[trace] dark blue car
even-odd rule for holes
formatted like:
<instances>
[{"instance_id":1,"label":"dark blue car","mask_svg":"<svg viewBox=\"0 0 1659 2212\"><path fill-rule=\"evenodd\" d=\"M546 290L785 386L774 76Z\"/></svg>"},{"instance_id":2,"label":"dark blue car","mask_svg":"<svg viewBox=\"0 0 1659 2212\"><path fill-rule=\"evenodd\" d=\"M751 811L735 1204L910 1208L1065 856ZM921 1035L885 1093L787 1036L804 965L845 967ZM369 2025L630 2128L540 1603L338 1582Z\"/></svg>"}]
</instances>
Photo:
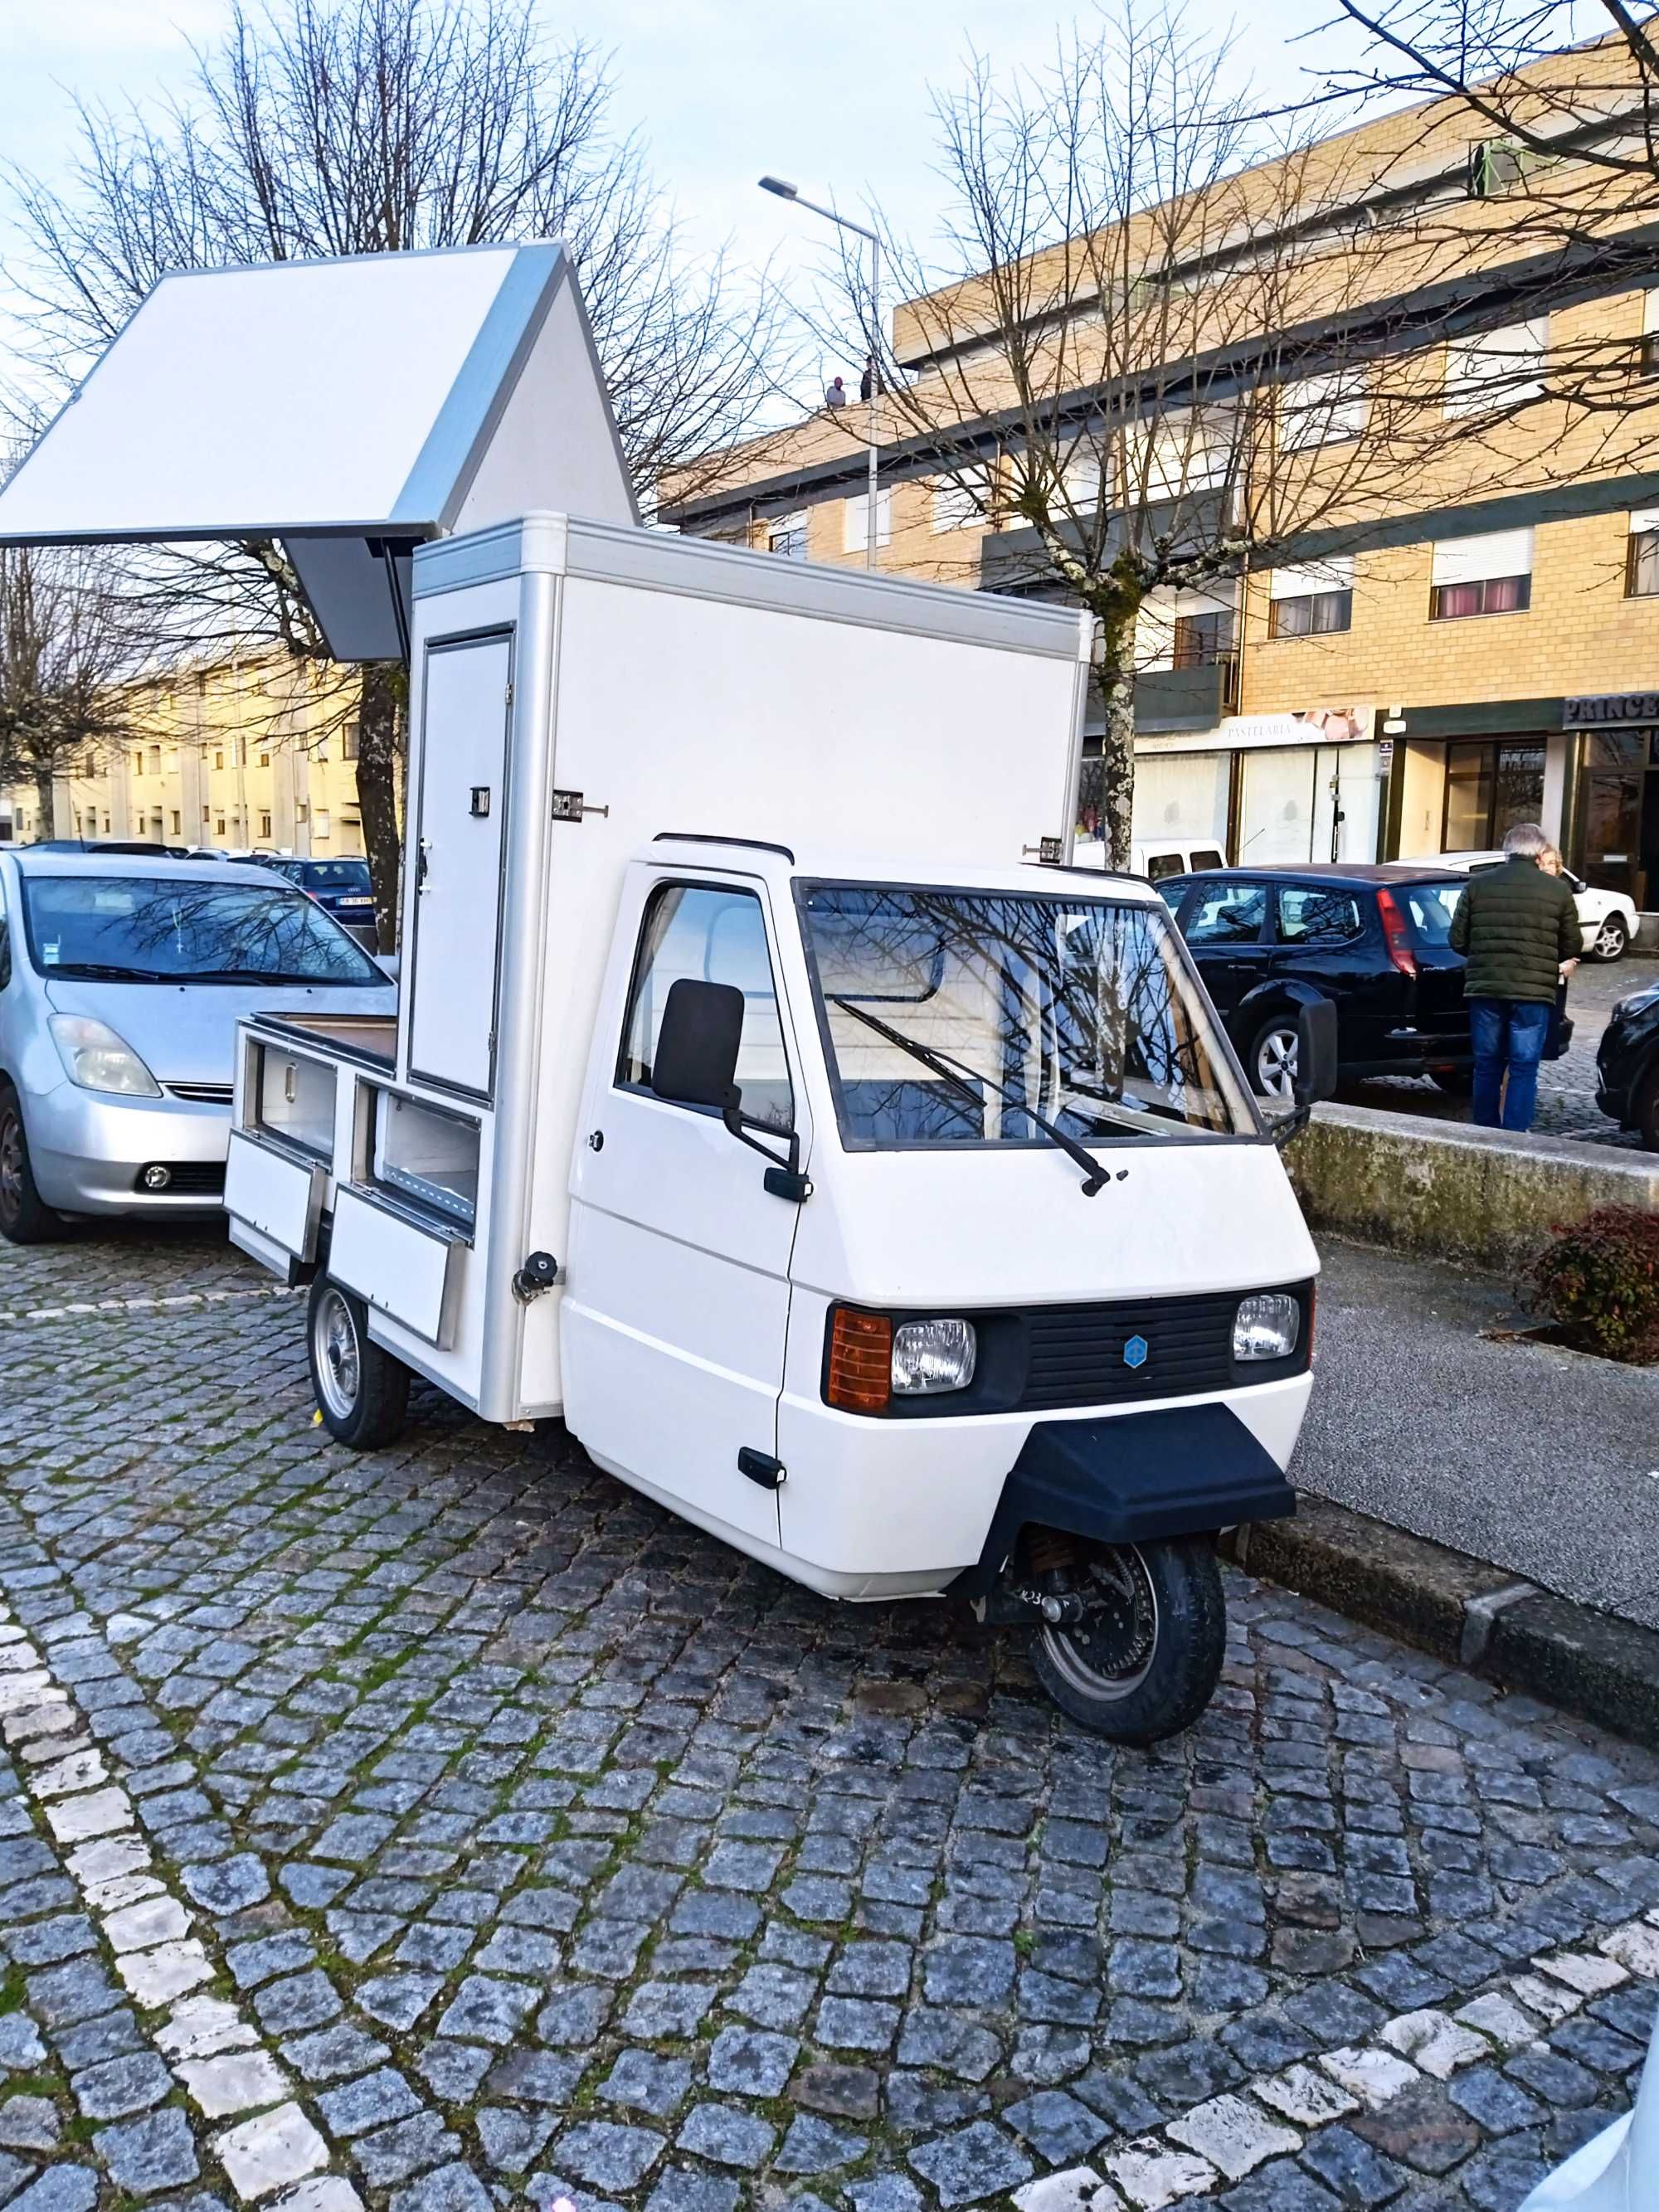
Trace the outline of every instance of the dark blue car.
<instances>
[{"instance_id":1,"label":"dark blue car","mask_svg":"<svg viewBox=\"0 0 1659 2212\"><path fill-rule=\"evenodd\" d=\"M370 874L366 859L320 860L295 856L261 856L263 863L283 875L313 898L343 926L372 939L374 930L374 913Z\"/></svg>"}]
</instances>

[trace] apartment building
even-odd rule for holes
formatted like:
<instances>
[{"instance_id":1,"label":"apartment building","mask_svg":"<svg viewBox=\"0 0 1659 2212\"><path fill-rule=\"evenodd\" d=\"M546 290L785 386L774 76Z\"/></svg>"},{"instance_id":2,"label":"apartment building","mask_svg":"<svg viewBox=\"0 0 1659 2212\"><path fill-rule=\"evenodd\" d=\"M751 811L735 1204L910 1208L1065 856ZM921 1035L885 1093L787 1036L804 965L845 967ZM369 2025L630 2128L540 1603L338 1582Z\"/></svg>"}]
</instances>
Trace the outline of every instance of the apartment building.
<instances>
[{"instance_id":1,"label":"apartment building","mask_svg":"<svg viewBox=\"0 0 1659 2212\"><path fill-rule=\"evenodd\" d=\"M89 753L54 780L50 820L34 784L19 785L0 793L0 839L29 843L50 837L109 838L218 848L235 853L257 848L326 857L361 855L364 848L356 786L356 729L338 684L270 657L173 670L134 687L125 739Z\"/></svg>"},{"instance_id":2,"label":"apartment building","mask_svg":"<svg viewBox=\"0 0 1659 2212\"><path fill-rule=\"evenodd\" d=\"M1342 320L1374 310L1370 365L1282 386L1272 400L1273 452L1225 495L1259 503L1293 469L1351 466L1340 499L1262 566L1246 551L1235 574L1152 597L1141 610L1135 647L1135 836L1222 844L1235 861L1410 857L1495 843L1515 820L1539 818L1588 878L1659 908L1659 232L1612 209L1606 250L1546 268L1522 219L1527 166L1449 103L1393 116L1328 142L1322 220L1340 242L1344 218L1364 250L1341 246ZM894 356L908 390L883 410L876 538L881 568L965 588L1051 592L1034 531L963 483L966 455L993 486L1020 433L1004 410L954 426L951 473L939 471L939 441L916 434L915 390L971 356L972 330L939 295L902 304L892 320ZM665 484L665 521L791 558L863 565L867 522L863 412L850 409L744 443L683 496ZM1592 50L1570 62L1585 76L1585 131L1605 131L1620 97L1617 64ZM1396 421L1404 385L1415 391L1409 441L1376 430L1387 362ZM1321 264L1304 280L1297 314L1339 281ZM1270 200L1271 164L1236 187ZM1077 414L1101 403L1079 384Z\"/></svg>"}]
</instances>

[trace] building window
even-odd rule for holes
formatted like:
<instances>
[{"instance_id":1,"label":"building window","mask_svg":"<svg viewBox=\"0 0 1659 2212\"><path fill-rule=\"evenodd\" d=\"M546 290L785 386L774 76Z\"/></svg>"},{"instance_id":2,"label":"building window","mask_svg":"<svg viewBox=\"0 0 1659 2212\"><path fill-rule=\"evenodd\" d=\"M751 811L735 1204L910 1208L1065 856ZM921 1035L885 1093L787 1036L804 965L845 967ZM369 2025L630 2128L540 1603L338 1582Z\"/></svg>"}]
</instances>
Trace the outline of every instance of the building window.
<instances>
[{"instance_id":1,"label":"building window","mask_svg":"<svg viewBox=\"0 0 1659 2212\"><path fill-rule=\"evenodd\" d=\"M1367 417L1367 396L1364 384L1352 371L1336 371L1285 383L1279 391L1279 449L1295 451L1354 441L1364 434Z\"/></svg>"},{"instance_id":2,"label":"building window","mask_svg":"<svg viewBox=\"0 0 1659 2212\"><path fill-rule=\"evenodd\" d=\"M1525 611L1529 607L1531 574L1534 563L1533 531L1528 527L1437 543L1432 550L1431 620L1444 620Z\"/></svg>"},{"instance_id":3,"label":"building window","mask_svg":"<svg viewBox=\"0 0 1659 2212\"><path fill-rule=\"evenodd\" d=\"M272 833L272 817L270 812L262 812L259 817L259 833L262 837L269 839Z\"/></svg>"},{"instance_id":4,"label":"building window","mask_svg":"<svg viewBox=\"0 0 1659 2212\"><path fill-rule=\"evenodd\" d=\"M1631 597L1659 595L1659 508L1635 512L1630 515L1626 569L1626 594Z\"/></svg>"},{"instance_id":5,"label":"building window","mask_svg":"<svg viewBox=\"0 0 1659 2212\"><path fill-rule=\"evenodd\" d=\"M298 802L295 806L295 821L302 823L307 820L309 810L307 802Z\"/></svg>"},{"instance_id":6,"label":"building window","mask_svg":"<svg viewBox=\"0 0 1659 2212\"><path fill-rule=\"evenodd\" d=\"M932 483L930 495L930 529L934 534L981 526L984 520L980 503L970 486L949 478L938 478Z\"/></svg>"},{"instance_id":7,"label":"building window","mask_svg":"<svg viewBox=\"0 0 1659 2212\"><path fill-rule=\"evenodd\" d=\"M204 805L202 809L202 817L204 827L210 823L211 817L210 806Z\"/></svg>"},{"instance_id":8,"label":"building window","mask_svg":"<svg viewBox=\"0 0 1659 2212\"><path fill-rule=\"evenodd\" d=\"M1536 317L1526 322L1448 341L1446 350L1446 370L1443 410L1448 417L1503 412L1540 398L1545 391L1544 369L1548 341L1548 318Z\"/></svg>"},{"instance_id":9,"label":"building window","mask_svg":"<svg viewBox=\"0 0 1659 2212\"><path fill-rule=\"evenodd\" d=\"M1471 145L1468 176L1468 191L1472 198L1486 198L1503 197L1522 187L1528 176L1549 162L1553 157L1536 152L1512 137L1495 137Z\"/></svg>"},{"instance_id":10,"label":"building window","mask_svg":"<svg viewBox=\"0 0 1659 2212\"><path fill-rule=\"evenodd\" d=\"M1219 610L1199 614L1178 616L1174 619L1171 655L1171 667L1180 669L1212 665L1231 652L1233 644L1233 615L1230 610Z\"/></svg>"},{"instance_id":11,"label":"building window","mask_svg":"<svg viewBox=\"0 0 1659 2212\"><path fill-rule=\"evenodd\" d=\"M216 818L216 834L222 837L226 834L227 823L225 817L220 817Z\"/></svg>"},{"instance_id":12,"label":"building window","mask_svg":"<svg viewBox=\"0 0 1659 2212\"><path fill-rule=\"evenodd\" d=\"M106 811L103 817L103 831L106 837L111 834L112 827L112 817Z\"/></svg>"},{"instance_id":13,"label":"building window","mask_svg":"<svg viewBox=\"0 0 1659 2212\"><path fill-rule=\"evenodd\" d=\"M1542 811L1546 747L1540 739L1516 738L1486 741L1454 743L1448 745L1442 849L1448 852L1486 850L1498 847L1508 830L1518 823L1538 820Z\"/></svg>"},{"instance_id":14,"label":"building window","mask_svg":"<svg viewBox=\"0 0 1659 2212\"><path fill-rule=\"evenodd\" d=\"M344 724L342 734L342 761L349 763L356 762L359 757L360 728L358 723L354 721Z\"/></svg>"},{"instance_id":15,"label":"building window","mask_svg":"<svg viewBox=\"0 0 1659 2212\"><path fill-rule=\"evenodd\" d=\"M845 501L843 510L843 551L849 555L866 551L867 544L867 495L860 495ZM878 547L885 547L890 543L891 494L890 489L878 492L877 506L877 543Z\"/></svg>"},{"instance_id":16,"label":"building window","mask_svg":"<svg viewBox=\"0 0 1659 2212\"><path fill-rule=\"evenodd\" d=\"M318 837L326 839L330 834L330 815L327 810L319 809L313 817L314 833Z\"/></svg>"},{"instance_id":17,"label":"building window","mask_svg":"<svg viewBox=\"0 0 1659 2212\"><path fill-rule=\"evenodd\" d=\"M1346 631L1352 628L1354 557L1337 555L1305 565L1275 568L1269 576L1268 636L1274 639L1302 637Z\"/></svg>"},{"instance_id":18,"label":"building window","mask_svg":"<svg viewBox=\"0 0 1659 2212\"><path fill-rule=\"evenodd\" d=\"M268 769L270 764L270 754L267 751L261 751L258 757L258 765L262 769Z\"/></svg>"},{"instance_id":19,"label":"building window","mask_svg":"<svg viewBox=\"0 0 1659 2212\"><path fill-rule=\"evenodd\" d=\"M807 558L808 536L808 514L805 509L771 519L767 525L767 550L791 560L804 561Z\"/></svg>"},{"instance_id":20,"label":"building window","mask_svg":"<svg viewBox=\"0 0 1659 2212\"><path fill-rule=\"evenodd\" d=\"M182 830L182 820L180 810L173 810L171 813L171 825L172 834L176 836L180 835Z\"/></svg>"}]
</instances>

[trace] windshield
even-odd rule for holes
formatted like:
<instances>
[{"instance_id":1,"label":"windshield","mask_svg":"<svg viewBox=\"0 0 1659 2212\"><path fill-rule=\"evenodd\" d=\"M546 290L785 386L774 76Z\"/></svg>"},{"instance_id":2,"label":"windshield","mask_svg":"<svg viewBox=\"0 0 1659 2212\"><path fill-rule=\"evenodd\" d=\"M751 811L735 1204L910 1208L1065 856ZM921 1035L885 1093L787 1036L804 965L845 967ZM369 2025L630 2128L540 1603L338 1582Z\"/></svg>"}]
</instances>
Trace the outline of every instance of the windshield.
<instances>
[{"instance_id":1,"label":"windshield","mask_svg":"<svg viewBox=\"0 0 1659 2212\"><path fill-rule=\"evenodd\" d=\"M277 981L356 986L385 983L385 976L344 931L310 900L285 884L262 886L150 876L24 876L23 902L30 952L36 968L47 974L132 981Z\"/></svg>"},{"instance_id":2,"label":"windshield","mask_svg":"<svg viewBox=\"0 0 1659 2212\"><path fill-rule=\"evenodd\" d=\"M855 1150L957 1144L1043 1144L1034 1113L1085 1144L1119 1139L1259 1134L1261 1123L1164 908L1080 896L820 884L802 887L799 902L844 1144Z\"/></svg>"}]
</instances>

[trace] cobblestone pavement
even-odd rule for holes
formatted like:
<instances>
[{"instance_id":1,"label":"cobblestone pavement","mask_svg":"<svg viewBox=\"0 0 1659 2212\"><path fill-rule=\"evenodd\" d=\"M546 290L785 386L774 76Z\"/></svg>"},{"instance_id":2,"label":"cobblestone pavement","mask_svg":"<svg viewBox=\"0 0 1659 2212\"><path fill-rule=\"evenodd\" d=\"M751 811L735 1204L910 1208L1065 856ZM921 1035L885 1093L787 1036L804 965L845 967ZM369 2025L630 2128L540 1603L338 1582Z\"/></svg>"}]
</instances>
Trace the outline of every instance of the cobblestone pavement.
<instances>
[{"instance_id":1,"label":"cobblestone pavement","mask_svg":"<svg viewBox=\"0 0 1659 2212\"><path fill-rule=\"evenodd\" d=\"M1541 1067L1535 1129L1541 1133L1640 1150L1636 1133L1620 1130L1595 1103L1595 1054L1613 1003L1659 982L1659 957L1631 955L1614 963L1583 963L1576 972L1569 997L1575 1035L1569 1053ZM1382 1079L1346 1085L1340 1094L1344 1102L1450 1120L1468 1120L1468 1103L1441 1094L1427 1079Z\"/></svg>"},{"instance_id":2,"label":"cobblestone pavement","mask_svg":"<svg viewBox=\"0 0 1659 2212\"><path fill-rule=\"evenodd\" d=\"M0 1255L0 2197L9 2212L253 2203L289 2212L471 2212L556 2197L665 2212L922 2212L983 2202L1039 2212L1218 2204L1229 2212L1334 2212L1334 2207L1510 2212L1538 2175L1628 2104L1659 1981L1659 1759L1462 1676L1285 1594L1234 1577L1227 1674L1204 1723L1154 1754L1118 1752L1070 1730L1040 1698L1018 1647L940 1606L837 1610L702 1539L595 1472L559 1434L511 1437L422 1395L404 1445L354 1459L313 1425L296 1301L274 1297L106 1308L100 1298L191 1296L192 1264L213 1291L260 1288L213 1239L174 1237L148 1267L132 1239L94 1237L48 1253Z\"/></svg>"}]
</instances>

